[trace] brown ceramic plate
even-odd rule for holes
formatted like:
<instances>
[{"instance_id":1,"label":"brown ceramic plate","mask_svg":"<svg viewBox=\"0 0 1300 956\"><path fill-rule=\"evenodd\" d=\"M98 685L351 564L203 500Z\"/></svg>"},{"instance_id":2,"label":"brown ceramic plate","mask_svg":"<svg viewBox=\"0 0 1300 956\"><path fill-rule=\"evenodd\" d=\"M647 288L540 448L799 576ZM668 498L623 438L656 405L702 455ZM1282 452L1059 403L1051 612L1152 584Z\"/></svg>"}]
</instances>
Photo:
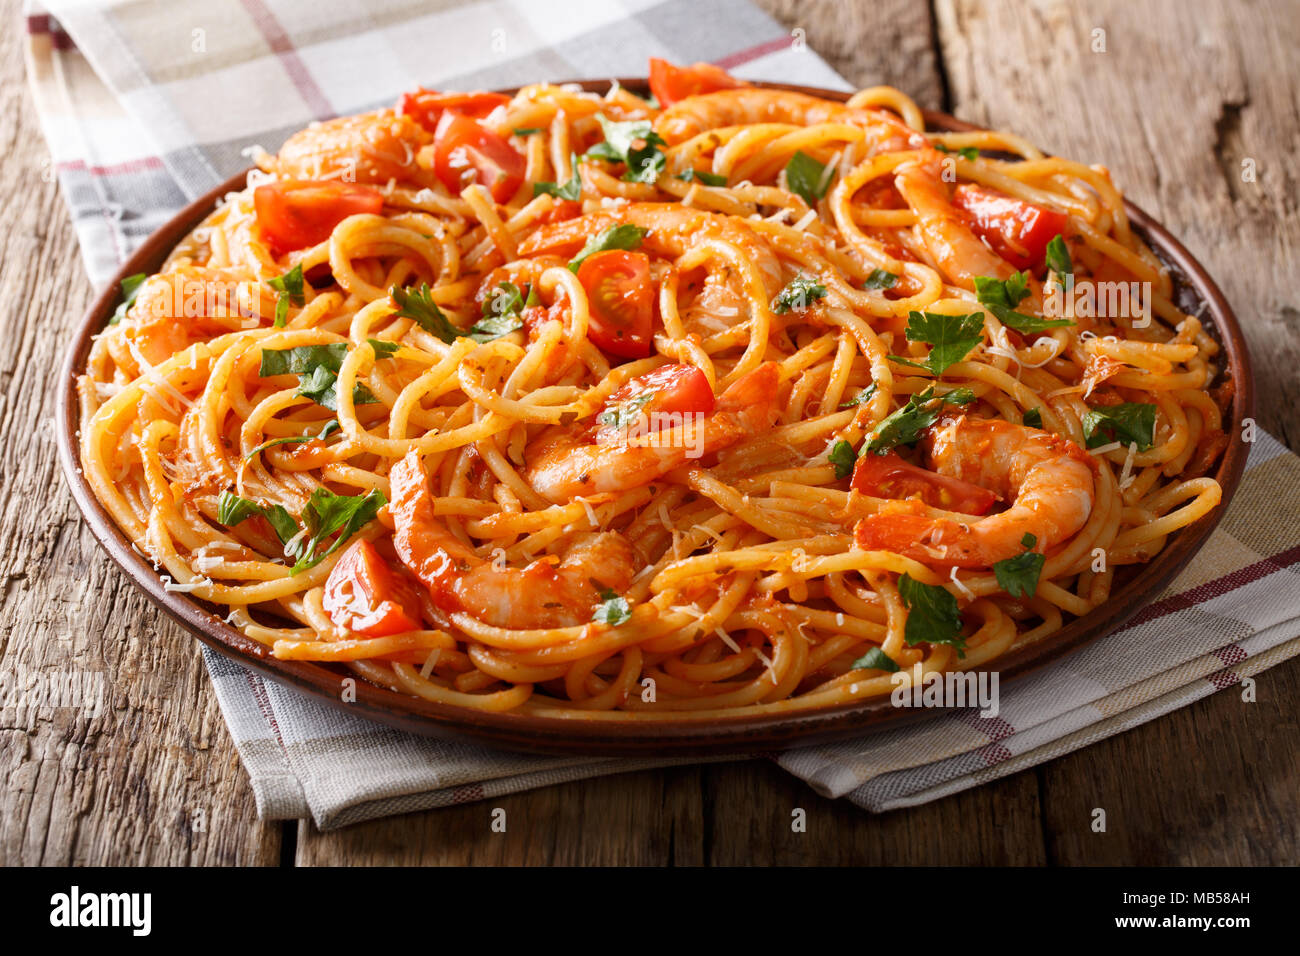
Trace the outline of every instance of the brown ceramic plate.
<instances>
[{"instance_id":1,"label":"brown ceramic plate","mask_svg":"<svg viewBox=\"0 0 1300 956\"><path fill-rule=\"evenodd\" d=\"M90 309L76 331L61 374L59 448L63 470L91 530L106 551L148 597L210 647L267 676L349 712L423 735L469 739L515 750L613 755L699 754L771 750L871 732L933 713L892 707L887 697L808 713L706 718L668 723L602 721L481 712L429 702L359 681L355 703L343 703L341 682L348 673L340 667L273 659L266 649L223 622L221 610L182 593L167 592L150 564L137 554L92 493L79 470L79 429L74 380L85 367L93 336L105 326L119 300L118 280L131 274L155 272L172 248L208 215L220 195L243 188L246 174L240 174L188 206L136 251ZM1241 476L1248 451L1243 442L1232 442L1214 474L1224 491L1223 504L1206 517L1176 533L1154 560L1118 583L1108 602L1050 637L999 659L1000 681L1008 681L1053 662L1115 629L1154 599L1190 561L1224 513ZM1233 312L1210 276L1178 241L1148 215L1130 203L1126 206L1134 226L1175 274L1180 308L1193 314L1200 310L1210 332L1224 346L1224 375L1236 383L1228 434L1240 433L1242 421L1253 413L1253 383L1245 341ZM925 114L930 128L963 131L976 128L940 112ZM775 84L763 84L844 101L846 93ZM623 86L644 92L645 79L622 79ZM604 92L607 82L586 82L584 88Z\"/></svg>"}]
</instances>

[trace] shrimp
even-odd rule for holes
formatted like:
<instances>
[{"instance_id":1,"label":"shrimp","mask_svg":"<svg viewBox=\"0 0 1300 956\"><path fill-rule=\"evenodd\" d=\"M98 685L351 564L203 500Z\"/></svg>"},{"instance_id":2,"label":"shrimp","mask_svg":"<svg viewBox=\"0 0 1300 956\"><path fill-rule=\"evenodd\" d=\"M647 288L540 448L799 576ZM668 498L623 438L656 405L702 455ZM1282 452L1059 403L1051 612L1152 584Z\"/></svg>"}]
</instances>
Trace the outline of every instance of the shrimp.
<instances>
[{"instance_id":1,"label":"shrimp","mask_svg":"<svg viewBox=\"0 0 1300 956\"><path fill-rule=\"evenodd\" d=\"M704 240L719 240L738 247L746 259L758 268L769 299L777 294L784 285L780 263L767 245L742 220L672 203L630 203L623 206L544 226L528 237L519 247L520 257L529 257L544 253L576 254L589 238L617 225L632 224L646 231L642 247L661 256L676 257L682 255Z\"/></svg>"},{"instance_id":2,"label":"shrimp","mask_svg":"<svg viewBox=\"0 0 1300 956\"><path fill-rule=\"evenodd\" d=\"M311 125L290 137L267 167L281 178L304 180L341 179L362 183L385 184L392 180L431 183L431 174L417 164L416 158L421 148L433 142L430 134L410 117L389 109L364 114L342 117Z\"/></svg>"},{"instance_id":3,"label":"shrimp","mask_svg":"<svg viewBox=\"0 0 1300 956\"><path fill-rule=\"evenodd\" d=\"M686 424L669 434L658 433L646 444L633 444L631 440L594 444L586 442L591 429L583 427L568 430L557 438L544 436L524 451L528 466L523 477L542 496L555 503L566 503L578 496L621 491L648 484L691 459L714 453L770 428L778 414L778 367L769 361L736 381L718 399L713 412L698 425Z\"/></svg>"},{"instance_id":4,"label":"shrimp","mask_svg":"<svg viewBox=\"0 0 1300 956\"><path fill-rule=\"evenodd\" d=\"M975 276L993 276L1004 281L1014 273L1013 268L979 239L971 229L966 216L953 206L938 171L938 155L934 152L932 160L902 166L894 179L897 189L917 215L917 229L921 239L937 267L952 283L971 291L975 290Z\"/></svg>"},{"instance_id":5,"label":"shrimp","mask_svg":"<svg viewBox=\"0 0 1300 956\"><path fill-rule=\"evenodd\" d=\"M121 325L127 338L147 363L157 364L185 348L194 341L247 327L248 314L240 309L238 291L240 284L254 285L230 272L202 266L183 265L150 277L141 286Z\"/></svg>"},{"instance_id":6,"label":"shrimp","mask_svg":"<svg viewBox=\"0 0 1300 956\"><path fill-rule=\"evenodd\" d=\"M802 127L830 123L842 123L860 126L888 126L891 133L903 136L906 143L897 148L924 144L924 137L884 111L850 107L844 104L792 91L748 88L740 88L687 97L664 110L654 122L655 131L670 145L676 145L708 130L731 126L769 123L794 125Z\"/></svg>"},{"instance_id":7,"label":"shrimp","mask_svg":"<svg viewBox=\"0 0 1300 956\"><path fill-rule=\"evenodd\" d=\"M1024 535L1036 537L1032 549L1041 553L1069 538L1085 525L1093 508L1095 492L1091 458L1073 442L1040 430L1003 421L956 416L939 421L927 437L929 463L934 470L985 487L1013 503L1006 511L961 521L922 514L913 502L901 502L898 510L883 511L860 520L855 528L855 544L863 550L889 550L928 564L966 568L984 568L1025 552Z\"/></svg>"},{"instance_id":8,"label":"shrimp","mask_svg":"<svg viewBox=\"0 0 1300 956\"><path fill-rule=\"evenodd\" d=\"M388 508L394 524L393 546L399 558L428 589L435 605L447 612L463 611L491 626L514 629L534 629L576 626L590 621L602 587L621 592L628 586L636 571L634 552L625 538L614 531L579 537L560 561L552 557L539 558L523 568L504 567L484 560L455 537L434 514L434 499L421 455L414 448L392 467L389 475L392 500Z\"/></svg>"}]
</instances>

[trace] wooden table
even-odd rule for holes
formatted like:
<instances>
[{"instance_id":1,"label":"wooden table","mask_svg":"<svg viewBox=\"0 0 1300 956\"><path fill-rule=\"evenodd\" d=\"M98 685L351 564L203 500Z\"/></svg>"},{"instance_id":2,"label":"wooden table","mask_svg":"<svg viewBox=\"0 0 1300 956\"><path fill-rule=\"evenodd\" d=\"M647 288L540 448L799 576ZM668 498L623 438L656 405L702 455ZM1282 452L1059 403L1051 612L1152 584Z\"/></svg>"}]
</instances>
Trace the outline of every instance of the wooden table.
<instances>
[{"instance_id":1,"label":"wooden table","mask_svg":"<svg viewBox=\"0 0 1300 956\"><path fill-rule=\"evenodd\" d=\"M96 718L50 709L0 709L0 864L612 863L681 864L810 863L1228 864L1295 862L1300 855L1300 766L1296 745L1300 659L1260 675L1256 704L1228 690L1069 756L924 807L877 816L823 798L768 762L641 772L321 833L309 824L262 822L193 640L153 610L92 542L63 486L53 445L53 369L90 292L25 85L17 0L2 0L8 29L0 32L0 294L5 332L0 357L0 465L5 493L0 509L0 652L7 681L43 670L87 670L104 674L108 707ZM1036 2L864 0L760 0L856 85L888 83L968 120L1018 131L1052 152L1107 165L1130 196L1165 222L1216 275L1247 329L1259 377L1260 423L1294 448L1300 436L1293 411L1300 399L1300 299L1293 255L1300 244L1297 100L1300 6L1286 0ZM508 809L508 834L489 831L490 806ZM1108 833L1090 832L1092 808L1107 808ZM790 832L794 807L807 810L807 833ZM1255 182L1241 178L1243 161L1254 165Z\"/></svg>"}]
</instances>

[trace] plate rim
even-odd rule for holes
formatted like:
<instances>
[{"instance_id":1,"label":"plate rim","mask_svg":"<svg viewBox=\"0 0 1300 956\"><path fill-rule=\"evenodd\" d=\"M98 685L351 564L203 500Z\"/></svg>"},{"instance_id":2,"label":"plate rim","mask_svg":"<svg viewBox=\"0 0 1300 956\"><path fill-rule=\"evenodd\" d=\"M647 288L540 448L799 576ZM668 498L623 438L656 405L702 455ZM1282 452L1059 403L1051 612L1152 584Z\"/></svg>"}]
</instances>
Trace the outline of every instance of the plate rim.
<instances>
[{"instance_id":1,"label":"plate rim","mask_svg":"<svg viewBox=\"0 0 1300 956\"><path fill-rule=\"evenodd\" d=\"M247 169L187 205L155 232L123 265L80 318L59 369L56 437L61 468L80 512L100 546L145 596L206 646L247 667L349 713L424 736L470 741L516 751L609 756L700 755L779 750L879 732L945 713L948 709L897 708L884 697L812 711L679 719L669 722L493 713L437 703L374 685L333 665L273 659L268 650L224 622L223 617L183 592L167 592L151 564L139 555L96 498L81 472L76 377L84 368L92 342L116 308L120 279L138 272L155 272L172 249L211 212L220 197L245 187ZM1229 506L1245 467L1250 446L1236 439L1230 442L1214 475L1224 490L1221 502L1211 513L1175 533L1160 554L1121 586L1100 608L1069 622L1055 634L996 659L1000 685L1055 663L1119 628L1153 603L1203 546ZM1254 414L1255 384L1247 342L1233 310L1205 267L1157 220L1125 198L1129 219L1176 274L1176 279L1200 294L1225 360L1222 372L1235 380L1228 425L1232 435ZM960 132L982 129L943 112L924 110L927 127ZM765 81L754 86L803 93L844 102L849 92ZM612 80L571 81L588 91L603 92L612 81L634 91L648 88L645 77L622 77ZM355 701L343 700L344 680L354 680Z\"/></svg>"}]
</instances>

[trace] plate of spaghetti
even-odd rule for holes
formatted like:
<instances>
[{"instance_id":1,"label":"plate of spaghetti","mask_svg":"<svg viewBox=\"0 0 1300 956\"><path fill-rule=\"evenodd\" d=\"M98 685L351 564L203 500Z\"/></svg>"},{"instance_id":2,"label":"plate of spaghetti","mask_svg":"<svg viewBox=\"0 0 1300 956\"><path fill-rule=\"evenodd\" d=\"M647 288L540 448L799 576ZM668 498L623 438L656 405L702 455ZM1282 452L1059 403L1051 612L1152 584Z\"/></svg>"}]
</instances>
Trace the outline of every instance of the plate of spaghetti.
<instances>
[{"instance_id":1,"label":"plate of spaghetti","mask_svg":"<svg viewBox=\"0 0 1300 956\"><path fill-rule=\"evenodd\" d=\"M1231 311L1203 269L1157 224L1125 201L1105 168L1043 154L1026 139L929 113L886 86L850 94L743 82L714 67L653 63L646 80L534 85L507 92L411 92L392 108L311 125L180 215L140 250L88 315L68 357L60 452L77 500L101 543L151 598L213 648L342 707L411 730L533 750L661 753L787 746L906 720L891 692L939 676L996 670L1005 681L1110 631L1158 595L1214 528L1245 464L1240 431L1252 405L1248 359Z\"/></svg>"}]
</instances>

